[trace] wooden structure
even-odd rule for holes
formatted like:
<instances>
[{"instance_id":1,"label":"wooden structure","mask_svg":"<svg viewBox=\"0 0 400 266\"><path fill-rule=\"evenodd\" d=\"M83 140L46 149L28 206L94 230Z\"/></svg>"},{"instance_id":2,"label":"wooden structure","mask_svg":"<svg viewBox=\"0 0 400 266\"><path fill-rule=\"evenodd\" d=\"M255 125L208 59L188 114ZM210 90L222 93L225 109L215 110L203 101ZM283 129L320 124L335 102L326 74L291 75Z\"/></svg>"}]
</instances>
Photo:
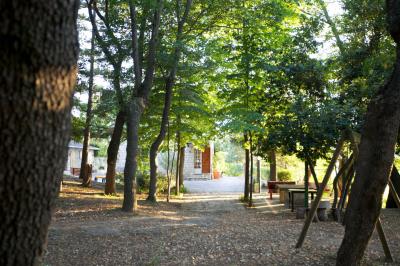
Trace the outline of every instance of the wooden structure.
<instances>
[{"instance_id":1,"label":"wooden structure","mask_svg":"<svg viewBox=\"0 0 400 266\"><path fill-rule=\"evenodd\" d=\"M282 184L289 185L295 185L295 182L289 181L268 181L267 184L268 188L268 192L270 196L270 199L272 199L272 193L277 193L278 189L278 186L276 185L284 185Z\"/></svg>"},{"instance_id":2,"label":"wooden structure","mask_svg":"<svg viewBox=\"0 0 400 266\"><path fill-rule=\"evenodd\" d=\"M354 166L358 156L358 146L360 142L360 135L357 133L350 130L345 130L337 145L323 180L318 189L316 197L312 204L311 208L307 217L296 245L296 248L301 248L307 234L308 230L315 215L322 197L325 188L331 175L336 162L345 142L349 140L353 153L337 174L334 180L335 200L332 206L333 211L336 215L337 221L342 221L342 210L344 209L345 203L350 192L351 185L355 172L355 168ZM394 262L391 253L381 222L380 218L379 218L376 225L376 229L383 247L387 261ZM389 187L391 192L394 197L397 206L400 208L400 199L392 183L391 179L389 179ZM337 202L338 191L337 190L338 178L342 178L342 188L340 200Z\"/></svg>"}]
</instances>

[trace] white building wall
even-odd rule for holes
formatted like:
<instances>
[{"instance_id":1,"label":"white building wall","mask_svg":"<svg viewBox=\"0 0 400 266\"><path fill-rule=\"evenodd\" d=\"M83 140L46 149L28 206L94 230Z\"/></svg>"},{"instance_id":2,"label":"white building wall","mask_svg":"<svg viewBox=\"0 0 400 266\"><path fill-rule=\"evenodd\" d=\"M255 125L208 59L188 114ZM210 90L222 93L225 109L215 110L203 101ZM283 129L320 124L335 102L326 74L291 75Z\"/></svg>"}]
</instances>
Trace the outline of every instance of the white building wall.
<instances>
[{"instance_id":1,"label":"white building wall","mask_svg":"<svg viewBox=\"0 0 400 266\"><path fill-rule=\"evenodd\" d=\"M124 170L126 158L126 155L127 141L123 141L125 142L121 142L120 145L117 158L116 168L116 172L123 172Z\"/></svg>"}]
</instances>

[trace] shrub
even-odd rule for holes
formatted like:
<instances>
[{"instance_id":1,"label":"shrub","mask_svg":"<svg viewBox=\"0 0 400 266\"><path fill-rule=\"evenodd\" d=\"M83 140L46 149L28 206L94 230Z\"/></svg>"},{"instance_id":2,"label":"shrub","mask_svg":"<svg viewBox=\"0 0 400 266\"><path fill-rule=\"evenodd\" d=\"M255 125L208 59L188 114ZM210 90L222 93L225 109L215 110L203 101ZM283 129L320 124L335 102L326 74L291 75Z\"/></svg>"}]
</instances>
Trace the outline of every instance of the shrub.
<instances>
[{"instance_id":1,"label":"shrub","mask_svg":"<svg viewBox=\"0 0 400 266\"><path fill-rule=\"evenodd\" d=\"M290 181L292 180L292 176L290 172L286 170L281 170L283 171L278 171L278 180L281 181Z\"/></svg>"},{"instance_id":2,"label":"shrub","mask_svg":"<svg viewBox=\"0 0 400 266\"><path fill-rule=\"evenodd\" d=\"M149 189L150 179L149 173L139 172L138 171L136 180L137 186L137 191L139 194L144 193L148 193ZM161 193L167 192L168 188L168 180L166 176L159 175L157 181L157 190L160 194ZM123 178L124 178L122 173L118 173L116 176L116 183L122 185L123 185ZM174 184L171 184L171 188L172 186ZM174 178L172 178L173 182Z\"/></svg>"},{"instance_id":3,"label":"shrub","mask_svg":"<svg viewBox=\"0 0 400 266\"><path fill-rule=\"evenodd\" d=\"M226 163L226 169L225 174L228 176L243 176L244 174L243 164L241 163Z\"/></svg>"}]
</instances>

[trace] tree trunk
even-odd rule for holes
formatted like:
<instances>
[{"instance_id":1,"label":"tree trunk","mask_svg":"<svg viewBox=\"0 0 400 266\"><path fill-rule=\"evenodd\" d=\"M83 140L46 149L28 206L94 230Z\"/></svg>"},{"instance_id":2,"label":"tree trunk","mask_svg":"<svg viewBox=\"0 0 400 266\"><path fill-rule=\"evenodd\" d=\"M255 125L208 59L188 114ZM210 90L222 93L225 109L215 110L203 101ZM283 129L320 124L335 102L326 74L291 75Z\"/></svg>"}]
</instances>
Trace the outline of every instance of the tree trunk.
<instances>
[{"instance_id":1,"label":"tree trunk","mask_svg":"<svg viewBox=\"0 0 400 266\"><path fill-rule=\"evenodd\" d=\"M115 183L116 167L117 160L120 143L126 118L126 113L120 110L117 115L114 128L110 142L107 151L107 171L106 175L105 194L107 195L111 195L116 193Z\"/></svg>"},{"instance_id":2,"label":"tree trunk","mask_svg":"<svg viewBox=\"0 0 400 266\"><path fill-rule=\"evenodd\" d=\"M179 172L180 170L180 133L178 130L176 139L177 143L177 151L176 168L176 180L175 185L176 189L175 193L178 197L180 194L179 186L180 182ZM179 122L179 119L178 120Z\"/></svg>"},{"instance_id":3,"label":"tree trunk","mask_svg":"<svg viewBox=\"0 0 400 266\"><path fill-rule=\"evenodd\" d=\"M156 159L159 148L164 138L165 138L167 126L169 121L169 115L173 92L172 90L174 85L179 62L181 56L182 40L183 28L189 13L192 4L192 0L187 0L186 2L185 11L182 18L180 16L180 9L181 9L179 1L177 3L176 9L177 22L178 20L177 33L175 43L175 48L173 53L174 57L173 63L168 76L165 81L165 97L163 114L159 134L156 139L153 143L150 150L150 183L149 194L147 200L156 201L157 179L157 170Z\"/></svg>"},{"instance_id":4,"label":"tree trunk","mask_svg":"<svg viewBox=\"0 0 400 266\"><path fill-rule=\"evenodd\" d=\"M91 44L90 59L90 68L88 92L88 98L86 114L86 119L84 133L84 137L82 153L81 164L81 169L79 178L82 179L82 185L85 187L90 187L92 181L86 169L89 169L87 165L88 163L88 153L90 142L90 133L92 114L92 100L93 96L94 74L94 46L95 34L93 29L92 32Z\"/></svg>"},{"instance_id":5,"label":"tree trunk","mask_svg":"<svg viewBox=\"0 0 400 266\"><path fill-rule=\"evenodd\" d=\"M250 176L249 178L250 172L249 170L250 166L250 152L248 148L245 148L245 167L244 171L245 175L244 190L244 200L247 201L249 200L249 184ZM248 136L246 132L244 135L244 140L246 146L248 141Z\"/></svg>"},{"instance_id":6,"label":"tree trunk","mask_svg":"<svg viewBox=\"0 0 400 266\"><path fill-rule=\"evenodd\" d=\"M277 172L276 155L276 151L273 149L272 149L269 154L270 174L269 180L272 181L276 181L277 179Z\"/></svg>"},{"instance_id":7,"label":"tree trunk","mask_svg":"<svg viewBox=\"0 0 400 266\"><path fill-rule=\"evenodd\" d=\"M156 202L157 184L157 168L156 159L158 152L159 147L164 139L167 131L167 127L169 120L169 116L172 99L172 90L174 81L169 78L166 80L165 95L164 106L161 124L160 127L160 131L156 139L151 146L150 151L150 179L149 194L147 200L151 201Z\"/></svg>"},{"instance_id":8,"label":"tree trunk","mask_svg":"<svg viewBox=\"0 0 400 266\"><path fill-rule=\"evenodd\" d=\"M394 149L398 134L400 118L400 4L400 0L387 0L388 19L390 32L397 45L397 51L396 64L392 75L386 84L378 92L374 99L370 102L366 116L365 124L363 130L356 166L356 176L354 181L346 214L345 225L346 223L345 235L338 254L337 261L337 265L359 265L380 214L383 193L388 181L392 167L394 158Z\"/></svg>"},{"instance_id":9,"label":"tree trunk","mask_svg":"<svg viewBox=\"0 0 400 266\"><path fill-rule=\"evenodd\" d=\"M179 185L178 189L179 189L183 186L184 180L184 174L185 150L185 146L183 146L180 148L179 169Z\"/></svg>"},{"instance_id":10,"label":"tree trunk","mask_svg":"<svg viewBox=\"0 0 400 266\"><path fill-rule=\"evenodd\" d=\"M129 107L128 115L127 120L127 153L124 171L124 198L123 203L122 210L128 212L133 212L136 208L136 182L137 160L138 155L139 135L138 135L140 119L143 112L145 106L143 98L135 97L131 103Z\"/></svg>"},{"instance_id":11,"label":"tree trunk","mask_svg":"<svg viewBox=\"0 0 400 266\"><path fill-rule=\"evenodd\" d=\"M400 176L398 171L396 167L394 165L393 168L391 175L391 179L395 189L398 195L400 195ZM391 191L390 190L386 204L386 208L397 208L396 201L395 203L394 197Z\"/></svg>"},{"instance_id":12,"label":"tree trunk","mask_svg":"<svg viewBox=\"0 0 400 266\"><path fill-rule=\"evenodd\" d=\"M252 136L250 132L250 183L249 200L249 207L252 207L253 205L253 195L254 185L253 168L253 157L252 140Z\"/></svg>"},{"instance_id":13,"label":"tree trunk","mask_svg":"<svg viewBox=\"0 0 400 266\"><path fill-rule=\"evenodd\" d=\"M0 240L0 265L40 265L47 236L47 232L55 199L57 196L66 162L70 132L70 115L73 91L76 80L78 45L76 22L79 2L74 0L37 1L2 1L0 15L0 148Z\"/></svg>"}]
</instances>

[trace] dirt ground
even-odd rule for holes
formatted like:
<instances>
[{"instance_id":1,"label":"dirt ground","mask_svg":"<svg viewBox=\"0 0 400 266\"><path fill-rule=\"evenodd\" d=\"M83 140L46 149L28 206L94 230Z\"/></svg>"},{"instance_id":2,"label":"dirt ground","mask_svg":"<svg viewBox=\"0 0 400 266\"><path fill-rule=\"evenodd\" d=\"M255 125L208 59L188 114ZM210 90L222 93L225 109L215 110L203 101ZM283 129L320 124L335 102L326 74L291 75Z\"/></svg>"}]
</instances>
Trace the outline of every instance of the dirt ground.
<instances>
[{"instance_id":1,"label":"dirt ground","mask_svg":"<svg viewBox=\"0 0 400 266\"><path fill-rule=\"evenodd\" d=\"M277 198L268 201L265 195L256 195L256 207L249 209L239 202L239 194L187 194L181 199L175 199L169 204L162 199L156 205L147 203L142 195L139 201L139 210L136 216L119 211L123 196L105 197L101 185L89 189L80 187L78 182L70 180L65 182L63 191L60 195L49 232L47 253L44 259L44 265L334 265L337 251L340 245L344 230L342 226L334 222L325 222L313 223L302 249L296 250L294 246L304 221L295 219L295 215L278 203ZM378 237L374 234L367 251L364 265L400 265L400 210L384 210L382 214L383 225L394 257L399 263L385 264L383 252Z\"/></svg>"}]
</instances>

